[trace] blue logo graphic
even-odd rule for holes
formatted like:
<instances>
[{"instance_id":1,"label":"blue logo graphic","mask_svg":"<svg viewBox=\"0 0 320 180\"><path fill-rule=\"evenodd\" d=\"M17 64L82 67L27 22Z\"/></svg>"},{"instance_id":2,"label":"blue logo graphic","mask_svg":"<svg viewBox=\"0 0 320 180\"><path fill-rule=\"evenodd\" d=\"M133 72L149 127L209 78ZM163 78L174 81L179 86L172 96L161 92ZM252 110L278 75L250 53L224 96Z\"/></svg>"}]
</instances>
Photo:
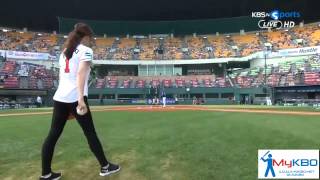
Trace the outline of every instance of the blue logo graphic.
<instances>
[{"instance_id":1,"label":"blue logo graphic","mask_svg":"<svg viewBox=\"0 0 320 180\"><path fill-rule=\"evenodd\" d=\"M275 174L273 166L273 161L272 154L269 154L271 152L269 151L262 157L261 158L262 161L267 163L267 167L265 173L265 175L263 176L268 177L269 172L271 171L272 177L275 177ZM269 158L265 159L264 158L268 153L268 157Z\"/></svg>"},{"instance_id":2,"label":"blue logo graphic","mask_svg":"<svg viewBox=\"0 0 320 180\"><path fill-rule=\"evenodd\" d=\"M275 10L270 13L271 14L271 18L275 20L278 20L279 18L279 11L277 10Z\"/></svg>"},{"instance_id":3,"label":"blue logo graphic","mask_svg":"<svg viewBox=\"0 0 320 180\"><path fill-rule=\"evenodd\" d=\"M289 12L285 12L277 10L275 10L270 13L270 17L275 20L277 20L285 18L300 18L301 16L301 14L300 13L295 11Z\"/></svg>"}]
</instances>

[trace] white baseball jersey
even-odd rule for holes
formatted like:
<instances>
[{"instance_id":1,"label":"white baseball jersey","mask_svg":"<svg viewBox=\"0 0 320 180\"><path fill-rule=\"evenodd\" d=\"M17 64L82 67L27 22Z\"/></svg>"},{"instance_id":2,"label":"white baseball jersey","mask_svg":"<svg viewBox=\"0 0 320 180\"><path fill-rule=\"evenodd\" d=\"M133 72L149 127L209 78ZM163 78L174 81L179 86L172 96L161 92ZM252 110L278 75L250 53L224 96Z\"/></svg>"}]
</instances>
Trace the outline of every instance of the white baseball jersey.
<instances>
[{"instance_id":1,"label":"white baseball jersey","mask_svg":"<svg viewBox=\"0 0 320 180\"><path fill-rule=\"evenodd\" d=\"M93 57L93 50L90 48L81 44L76 48L76 49L73 54L72 58L71 58L68 63L65 56L63 53L60 55L59 62L60 71L59 72L59 85L57 90L53 98L56 101L68 103L72 103L77 101L78 99L77 78L77 74L80 62L83 61L92 61ZM87 73L85 82L84 91L84 96L88 96L88 82L90 73L90 69Z\"/></svg>"}]
</instances>

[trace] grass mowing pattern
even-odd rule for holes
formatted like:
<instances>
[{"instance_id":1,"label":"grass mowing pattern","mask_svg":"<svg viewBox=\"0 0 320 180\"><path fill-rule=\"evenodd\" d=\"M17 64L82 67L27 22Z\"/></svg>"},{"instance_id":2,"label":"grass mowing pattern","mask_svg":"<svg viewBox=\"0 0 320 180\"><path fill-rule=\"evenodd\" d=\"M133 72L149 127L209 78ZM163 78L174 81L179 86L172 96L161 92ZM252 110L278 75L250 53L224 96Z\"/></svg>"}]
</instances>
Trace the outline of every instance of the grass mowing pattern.
<instances>
[{"instance_id":1,"label":"grass mowing pattern","mask_svg":"<svg viewBox=\"0 0 320 180\"><path fill-rule=\"evenodd\" d=\"M192 111L178 111L176 112L94 112L94 119L98 135L107 153L107 157L113 162L119 163L122 167L120 173L107 178L111 180L162 180L190 180L230 180L257 179L257 149L270 148L308 149L319 148L319 130L320 122L316 116L296 116L264 114ZM20 179L22 175L26 175L22 179L37 179L40 173L40 151L42 142L48 132L50 124L50 115L0 117L0 180ZM53 162L53 170L62 170L64 180L73 180L77 177L90 180L106 179L98 177L99 165L90 151L80 127L76 121L69 121L66 126L64 132L57 145Z\"/></svg>"}]
</instances>

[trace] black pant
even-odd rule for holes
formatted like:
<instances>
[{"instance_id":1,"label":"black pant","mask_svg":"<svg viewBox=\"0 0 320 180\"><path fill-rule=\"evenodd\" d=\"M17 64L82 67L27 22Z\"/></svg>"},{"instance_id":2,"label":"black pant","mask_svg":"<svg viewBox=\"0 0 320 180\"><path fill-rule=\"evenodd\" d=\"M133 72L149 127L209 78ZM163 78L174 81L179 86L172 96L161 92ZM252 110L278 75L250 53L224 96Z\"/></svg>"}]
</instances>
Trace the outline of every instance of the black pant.
<instances>
[{"instance_id":1,"label":"black pant","mask_svg":"<svg viewBox=\"0 0 320 180\"><path fill-rule=\"evenodd\" d=\"M88 113L82 116L78 115L76 112L76 108L78 104L77 102L73 103L66 103L55 101L54 102L53 116L52 119L51 128L42 148L42 175L50 174L51 170L51 163L56 143L62 132L68 117L70 113L76 118L82 129L86 137L91 150L94 154L98 160L101 166L105 166L109 163L106 158L101 144L96 134L92 118L90 110L87 102L87 98L85 96L85 102L88 108Z\"/></svg>"}]
</instances>

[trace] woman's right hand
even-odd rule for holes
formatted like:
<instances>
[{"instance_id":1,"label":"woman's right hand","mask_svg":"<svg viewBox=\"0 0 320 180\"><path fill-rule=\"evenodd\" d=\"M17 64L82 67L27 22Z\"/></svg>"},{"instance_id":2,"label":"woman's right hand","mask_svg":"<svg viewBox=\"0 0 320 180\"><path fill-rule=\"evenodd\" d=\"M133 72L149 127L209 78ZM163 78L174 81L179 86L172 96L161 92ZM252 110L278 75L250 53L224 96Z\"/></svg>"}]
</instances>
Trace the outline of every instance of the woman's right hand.
<instances>
[{"instance_id":1,"label":"woman's right hand","mask_svg":"<svg viewBox=\"0 0 320 180\"><path fill-rule=\"evenodd\" d=\"M78 104L77 109L79 109L79 110L84 112L84 114L86 114L88 110L87 107L87 105L85 103L83 98L81 98L78 100Z\"/></svg>"}]
</instances>

